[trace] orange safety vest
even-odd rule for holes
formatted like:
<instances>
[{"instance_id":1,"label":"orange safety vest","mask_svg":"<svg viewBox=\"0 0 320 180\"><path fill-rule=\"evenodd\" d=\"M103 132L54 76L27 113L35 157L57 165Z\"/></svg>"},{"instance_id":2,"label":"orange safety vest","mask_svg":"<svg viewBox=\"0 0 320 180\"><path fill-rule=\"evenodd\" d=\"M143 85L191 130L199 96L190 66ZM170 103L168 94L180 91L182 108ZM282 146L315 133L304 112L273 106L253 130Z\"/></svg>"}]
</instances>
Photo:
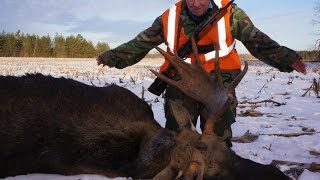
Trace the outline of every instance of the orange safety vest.
<instances>
[{"instance_id":1,"label":"orange safety vest","mask_svg":"<svg viewBox=\"0 0 320 180\"><path fill-rule=\"evenodd\" d=\"M230 20L230 16L231 6L229 6L228 11L216 24L211 27L204 37L200 37L200 39L197 44L200 45L209 45L215 42L219 42L220 47L219 52L220 66L222 70L233 70L241 68L240 59L238 54L235 48L235 39L231 36ZM178 32L178 28L180 17L181 8L182 0L181 0L172 7L166 10L162 15L162 19L165 43L167 46L167 52L171 54L179 49L189 38L185 33L183 27L181 27L181 32ZM207 72L214 70L214 65L215 51L213 51L203 54L199 54L199 58ZM230 0L214 0L215 4L220 8L225 6ZM169 64L169 60L165 60L164 64L160 68L161 73L167 69ZM185 61L189 63L194 63L194 57L191 53ZM179 37L178 33L180 33Z\"/></svg>"}]
</instances>

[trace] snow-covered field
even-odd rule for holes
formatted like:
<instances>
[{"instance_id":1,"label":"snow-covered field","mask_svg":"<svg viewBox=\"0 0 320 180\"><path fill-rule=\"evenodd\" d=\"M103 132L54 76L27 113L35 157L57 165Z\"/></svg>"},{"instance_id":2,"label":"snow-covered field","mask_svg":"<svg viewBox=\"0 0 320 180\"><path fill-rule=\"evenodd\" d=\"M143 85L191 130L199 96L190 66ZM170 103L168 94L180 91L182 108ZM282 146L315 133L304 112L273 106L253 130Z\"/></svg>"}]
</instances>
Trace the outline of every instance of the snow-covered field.
<instances>
[{"instance_id":1,"label":"snow-covered field","mask_svg":"<svg viewBox=\"0 0 320 180\"><path fill-rule=\"evenodd\" d=\"M305 75L294 72L292 73L282 73L275 69L261 63L255 61L249 63L249 71L239 85L236 90L239 103L237 111L237 122L232 125L234 138L244 135L247 131L259 137L254 141L249 143L233 143L233 150L240 156L265 164L271 163L272 160L280 160L301 163L315 163L320 164L320 98L318 98L314 90L307 91L308 88L312 86L314 78L317 83L320 83L320 63L308 63L308 73ZM25 59L17 58L0 58L0 75L12 75L19 76L28 73L36 73L49 74L55 77L63 76L77 80L90 85L99 86L106 86L112 83L122 86L130 90L140 97L144 98L152 107L156 119L162 127L165 123L163 105L163 98L155 96L146 90L153 81L154 76L148 69L157 69L162 62L160 59L145 59L136 65L120 70L112 68L97 66L94 59L37 59L29 58ZM6 180L38 180L42 179L57 180L67 179L68 180L96 180L109 179L104 177L95 175L82 175L66 177L67 176L53 175L35 174L4 178ZM304 180L320 180L320 173L313 172L306 170L300 172L298 167L292 173L301 174L297 179ZM281 170L285 171L298 166L280 166Z\"/></svg>"}]
</instances>

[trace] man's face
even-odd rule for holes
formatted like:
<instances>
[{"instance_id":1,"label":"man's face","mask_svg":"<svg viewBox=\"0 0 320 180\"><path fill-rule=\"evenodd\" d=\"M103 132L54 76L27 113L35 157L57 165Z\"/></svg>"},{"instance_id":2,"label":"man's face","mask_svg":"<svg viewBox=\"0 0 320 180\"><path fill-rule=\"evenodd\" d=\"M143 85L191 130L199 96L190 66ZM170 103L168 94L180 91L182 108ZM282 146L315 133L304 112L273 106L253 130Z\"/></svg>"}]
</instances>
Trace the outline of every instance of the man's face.
<instances>
[{"instance_id":1,"label":"man's face","mask_svg":"<svg viewBox=\"0 0 320 180\"><path fill-rule=\"evenodd\" d=\"M187 5L189 10L190 10L192 14L196 16L200 16L204 14L207 10L209 5L209 0L186 0Z\"/></svg>"}]
</instances>

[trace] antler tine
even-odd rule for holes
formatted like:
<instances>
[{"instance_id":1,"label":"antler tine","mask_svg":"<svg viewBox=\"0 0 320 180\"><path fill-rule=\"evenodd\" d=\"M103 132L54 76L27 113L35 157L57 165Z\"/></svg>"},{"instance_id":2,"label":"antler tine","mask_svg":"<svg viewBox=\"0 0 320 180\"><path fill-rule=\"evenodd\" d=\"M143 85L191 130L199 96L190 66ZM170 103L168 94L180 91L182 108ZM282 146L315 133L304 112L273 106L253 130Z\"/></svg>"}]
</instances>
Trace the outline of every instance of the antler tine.
<instances>
[{"instance_id":1,"label":"antler tine","mask_svg":"<svg viewBox=\"0 0 320 180\"><path fill-rule=\"evenodd\" d=\"M219 45L218 43L214 43L215 55L215 62L214 60L215 68L215 77L218 82L220 86L223 86L223 83L222 78L220 65L219 54Z\"/></svg>"},{"instance_id":2,"label":"antler tine","mask_svg":"<svg viewBox=\"0 0 320 180\"><path fill-rule=\"evenodd\" d=\"M238 85L245 75L247 73L248 69L248 65L247 61L244 61L244 68L240 74L233 80L229 87L230 91L231 90L235 89L237 85Z\"/></svg>"},{"instance_id":3,"label":"antler tine","mask_svg":"<svg viewBox=\"0 0 320 180\"><path fill-rule=\"evenodd\" d=\"M155 49L159 51L163 56L171 62L170 60L175 56L172 56L165 52L165 51L158 47L155 47Z\"/></svg>"},{"instance_id":4,"label":"antler tine","mask_svg":"<svg viewBox=\"0 0 320 180\"><path fill-rule=\"evenodd\" d=\"M182 88L179 84L179 82L169 78L162 74L158 72L151 69L149 69L150 71L162 80L166 82L166 83L170 85L178 88L178 89Z\"/></svg>"},{"instance_id":5,"label":"antler tine","mask_svg":"<svg viewBox=\"0 0 320 180\"><path fill-rule=\"evenodd\" d=\"M202 68L204 67L201 65L200 57L199 59L199 54L196 42L195 41L193 34L191 37L192 47L193 52L195 59L195 65Z\"/></svg>"},{"instance_id":6,"label":"antler tine","mask_svg":"<svg viewBox=\"0 0 320 180\"><path fill-rule=\"evenodd\" d=\"M165 58L166 59L179 71L179 69L183 69L184 68L183 64L186 64L181 58L176 55L177 53L175 55L171 55L160 48L159 47L155 47L155 49L159 51Z\"/></svg>"}]
</instances>

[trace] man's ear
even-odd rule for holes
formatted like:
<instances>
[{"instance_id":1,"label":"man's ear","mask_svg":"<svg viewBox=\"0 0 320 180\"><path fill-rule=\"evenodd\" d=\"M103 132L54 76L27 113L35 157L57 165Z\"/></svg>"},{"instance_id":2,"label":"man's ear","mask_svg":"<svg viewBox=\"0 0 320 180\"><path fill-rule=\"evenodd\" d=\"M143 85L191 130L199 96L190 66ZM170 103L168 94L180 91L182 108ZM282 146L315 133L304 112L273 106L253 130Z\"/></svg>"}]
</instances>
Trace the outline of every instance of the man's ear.
<instances>
[{"instance_id":1,"label":"man's ear","mask_svg":"<svg viewBox=\"0 0 320 180\"><path fill-rule=\"evenodd\" d=\"M180 103L170 100L168 102L172 112L177 122L179 128L178 130L180 131L184 129L188 129L191 130L196 131L196 129L192 123L191 120L191 116L187 110L187 109L183 107Z\"/></svg>"}]
</instances>

